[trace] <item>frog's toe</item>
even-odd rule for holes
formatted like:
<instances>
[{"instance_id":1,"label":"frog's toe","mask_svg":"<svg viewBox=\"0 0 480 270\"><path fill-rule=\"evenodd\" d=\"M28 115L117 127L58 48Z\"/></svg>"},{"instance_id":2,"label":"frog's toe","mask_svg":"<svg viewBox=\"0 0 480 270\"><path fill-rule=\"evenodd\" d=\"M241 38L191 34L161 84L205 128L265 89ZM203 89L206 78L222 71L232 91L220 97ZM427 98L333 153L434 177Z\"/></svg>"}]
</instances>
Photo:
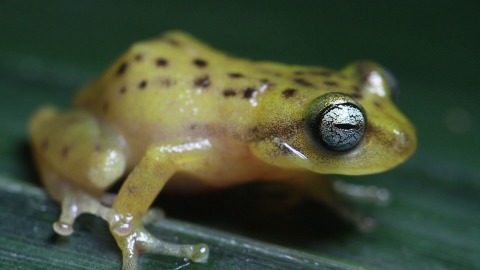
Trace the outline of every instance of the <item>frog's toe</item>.
<instances>
[{"instance_id":1,"label":"frog's toe","mask_svg":"<svg viewBox=\"0 0 480 270\"><path fill-rule=\"evenodd\" d=\"M99 202L99 200L86 193L79 190L69 189L62 195L61 214L59 220L53 224L54 231L60 235L67 236L73 233L73 225L77 217L84 213L92 214L102 218L110 223L118 219L118 215L113 209L106 207Z\"/></svg>"},{"instance_id":2,"label":"frog's toe","mask_svg":"<svg viewBox=\"0 0 480 270\"><path fill-rule=\"evenodd\" d=\"M82 212L81 201L82 201L79 197L77 193L72 191L63 196L61 207L61 214L59 220L53 224L54 231L60 235L65 236L71 235L73 232L73 225L76 219Z\"/></svg>"},{"instance_id":3,"label":"frog's toe","mask_svg":"<svg viewBox=\"0 0 480 270\"><path fill-rule=\"evenodd\" d=\"M68 236L72 234L73 232L73 225L74 224L60 221L58 221L53 224L53 228L56 233L63 236Z\"/></svg>"},{"instance_id":4,"label":"frog's toe","mask_svg":"<svg viewBox=\"0 0 480 270\"><path fill-rule=\"evenodd\" d=\"M208 245L201 243L193 246L192 245L193 250L192 250L190 259L195 262L200 263L206 263L208 259L209 253Z\"/></svg>"},{"instance_id":5,"label":"frog's toe","mask_svg":"<svg viewBox=\"0 0 480 270\"><path fill-rule=\"evenodd\" d=\"M142 227L142 228L138 230L138 245L141 250L145 252L150 253L162 255L166 255L184 258L187 258L195 262L199 262L203 263L207 261L209 254L209 250L207 245L202 243L193 245L185 244L175 244L166 242L159 239L155 237Z\"/></svg>"}]
</instances>

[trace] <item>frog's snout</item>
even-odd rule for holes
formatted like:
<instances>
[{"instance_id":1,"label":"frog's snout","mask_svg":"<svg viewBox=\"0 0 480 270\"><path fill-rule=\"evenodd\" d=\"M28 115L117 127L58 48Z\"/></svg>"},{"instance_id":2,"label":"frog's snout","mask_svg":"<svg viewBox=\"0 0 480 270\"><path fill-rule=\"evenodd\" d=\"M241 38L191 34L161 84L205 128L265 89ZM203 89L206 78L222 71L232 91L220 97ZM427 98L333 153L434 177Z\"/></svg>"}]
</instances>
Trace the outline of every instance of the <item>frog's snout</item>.
<instances>
[{"instance_id":1,"label":"frog's snout","mask_svg":"<svg viewBox=\"0 0 480 270\"><path fill-rule=\"evenodd\" d=\"M403 131L395 129L393 131L394 144L394 148L393 150L397 153L399 153L397 155L402 158L402 161L406 159L411 155L412 155L415 150L416 146L416 135L415 131L412 126L412 128L408 131L404 130Z\"/></svg>"}]
</instances>

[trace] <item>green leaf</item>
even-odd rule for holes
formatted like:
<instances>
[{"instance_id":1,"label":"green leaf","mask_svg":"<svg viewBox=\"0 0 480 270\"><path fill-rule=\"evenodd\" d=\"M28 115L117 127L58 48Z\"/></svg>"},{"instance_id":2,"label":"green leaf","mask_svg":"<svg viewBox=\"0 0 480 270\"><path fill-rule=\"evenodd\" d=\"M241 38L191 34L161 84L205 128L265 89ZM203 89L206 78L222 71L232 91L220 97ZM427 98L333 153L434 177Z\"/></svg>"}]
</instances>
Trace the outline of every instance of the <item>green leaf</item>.
<instances>
[{"instance_id":1,"label":"green leaf","mask_svg":"<svg viewBox=\"0 0 480 270\"><path fill-rule=\"evenodd\" d=\"M381 1L357 2L346 5L335 2L245 1L220 4L216 1L191 2L169 1L52 1L5 1L0 4L0 136L0 269L120 269L120 253L104 222L92 216L82 216L77 221L74 234L67 238L54 235L51 225L59 216L59 207L47 197L41 188L31 158L25 124L34 110L45 103L67 108L76 90L100 72L134 41L153 36L170 29L183 29L225 51L253 59L265 59L295 64L321 65L338 68L353 60L369 58L388 66L400 82L399 108L416 124L419 140L418 151L407 163L386 173L359 177L335 177L351 182L386 187L392 195L392 202L384 207L354 203L353 208L374 218L377 225L373 231L361 232L340 219L322 205L309 201L290 207L278 197L262 184L253 184L213 193L188 197L161 194L156 205L164 209L168 217L147 227L156 235L172 242L187 243L206 242L212 250L208 264L195 264L177 258L148 255L141 256L141 269L234 269L480 269L480 139L478 104L480 98L477 7L460 2L419 1L415 5Z\"/></svg>"}]
</instances>

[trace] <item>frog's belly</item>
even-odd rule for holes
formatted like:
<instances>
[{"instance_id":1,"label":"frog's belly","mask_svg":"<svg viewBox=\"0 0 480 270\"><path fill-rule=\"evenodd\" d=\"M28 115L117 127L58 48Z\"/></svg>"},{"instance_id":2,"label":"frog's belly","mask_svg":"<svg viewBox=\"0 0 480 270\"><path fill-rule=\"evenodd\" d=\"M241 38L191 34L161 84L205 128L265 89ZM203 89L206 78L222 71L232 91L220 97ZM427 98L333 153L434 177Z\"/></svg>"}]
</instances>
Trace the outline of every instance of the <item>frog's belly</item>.
<instances>
[{"instance_id":1,"label":"frog's belly","mask_svg":"<svg viewBox=\"0 0 480 270\"><path fill-rule=\"evenodd\" d=\"M276 178L273 174L276 168L260 161L253 157L248 157L236 158L225 156L206 156L197 167L189 171L181 171L176 173L169 181L170 188L180 191L186 191L186 192L216 188L222 188L245 183L256 180L268 178Z\"/></svg>"},{"instance_id":2,"label":"frog's belly","mask_svg":"<svg viewBox=\"0 0 480 270\"><path fill-rule=\"evenodd\" d=\"M191 194L202 193L220 189L248 182L255 180L256 179L239 179L237 175L237 177L230 177L226 175L223 177L215 179L207 179L190 174L184 173L178 173L170 179L165 187L165 192L169 193L180 194Z\"/></svg>"},{"instance_id":3,"label":"frog's belly","mask_svg":"<svg viewBox=\"0 0 480 270\"><path fill-rule=\"evenodd\" d=\"M191 172L180 172L174 175L169 181L166 188L171 191L182 193L202 192L214 189L223 188L255 181L282 181L294 179L301 175L308 173L302 170L290 170L274 166L252 157L253 158L240 160L236 159L220 158L221 162L217 163L208 169L201 169Z\"/></svg>"}]
</instances>

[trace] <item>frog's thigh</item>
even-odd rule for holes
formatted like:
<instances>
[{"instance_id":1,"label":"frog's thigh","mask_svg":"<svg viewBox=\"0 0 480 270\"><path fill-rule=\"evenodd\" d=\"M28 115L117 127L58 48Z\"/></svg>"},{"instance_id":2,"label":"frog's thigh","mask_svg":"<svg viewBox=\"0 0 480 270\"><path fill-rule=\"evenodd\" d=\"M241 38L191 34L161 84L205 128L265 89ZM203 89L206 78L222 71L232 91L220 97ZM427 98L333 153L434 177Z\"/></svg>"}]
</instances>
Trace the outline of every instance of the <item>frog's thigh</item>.
<instances>
[{"instance_id":1,"label":"frog's thigh","mask_svg":"<svg viewBox=\"0 0 480 270\"><path fill-rule=\"evenodd\" d=\"M100 204L95 196L100 196L106 188L121 176L125 169L125 156L122 148L124 144L120 135L109 125L100 121L90 113L78 109L60 113L52 107L45 107L37 111L30 122L29 128L31 135L35 158L43 182L48 191L55 200L62 201L62 211L59 221L54 224L55 231L62 235L70 235L73 231L73 224L76 218L83 213L91 213L108 220L114 217L115 213Z\"/></svg>"},{"instance_id":2,"label":"frog's thigh","mask_svg":"<svg viewBox=\"0 0 480 270\"><path fill-rule=\"evenodd\" d=\"M123 139L110 125L97 119L94 115L82 110L73 110L60 113L50 107L44 107L37 112L32 119L29 126L37 164L42 174L42 178L53 197L59 199L59 187L65 184L77 187L92 193L100 193L120 177L125 171L126 160L123 147Z\"/></svg>"}]
</instances>

